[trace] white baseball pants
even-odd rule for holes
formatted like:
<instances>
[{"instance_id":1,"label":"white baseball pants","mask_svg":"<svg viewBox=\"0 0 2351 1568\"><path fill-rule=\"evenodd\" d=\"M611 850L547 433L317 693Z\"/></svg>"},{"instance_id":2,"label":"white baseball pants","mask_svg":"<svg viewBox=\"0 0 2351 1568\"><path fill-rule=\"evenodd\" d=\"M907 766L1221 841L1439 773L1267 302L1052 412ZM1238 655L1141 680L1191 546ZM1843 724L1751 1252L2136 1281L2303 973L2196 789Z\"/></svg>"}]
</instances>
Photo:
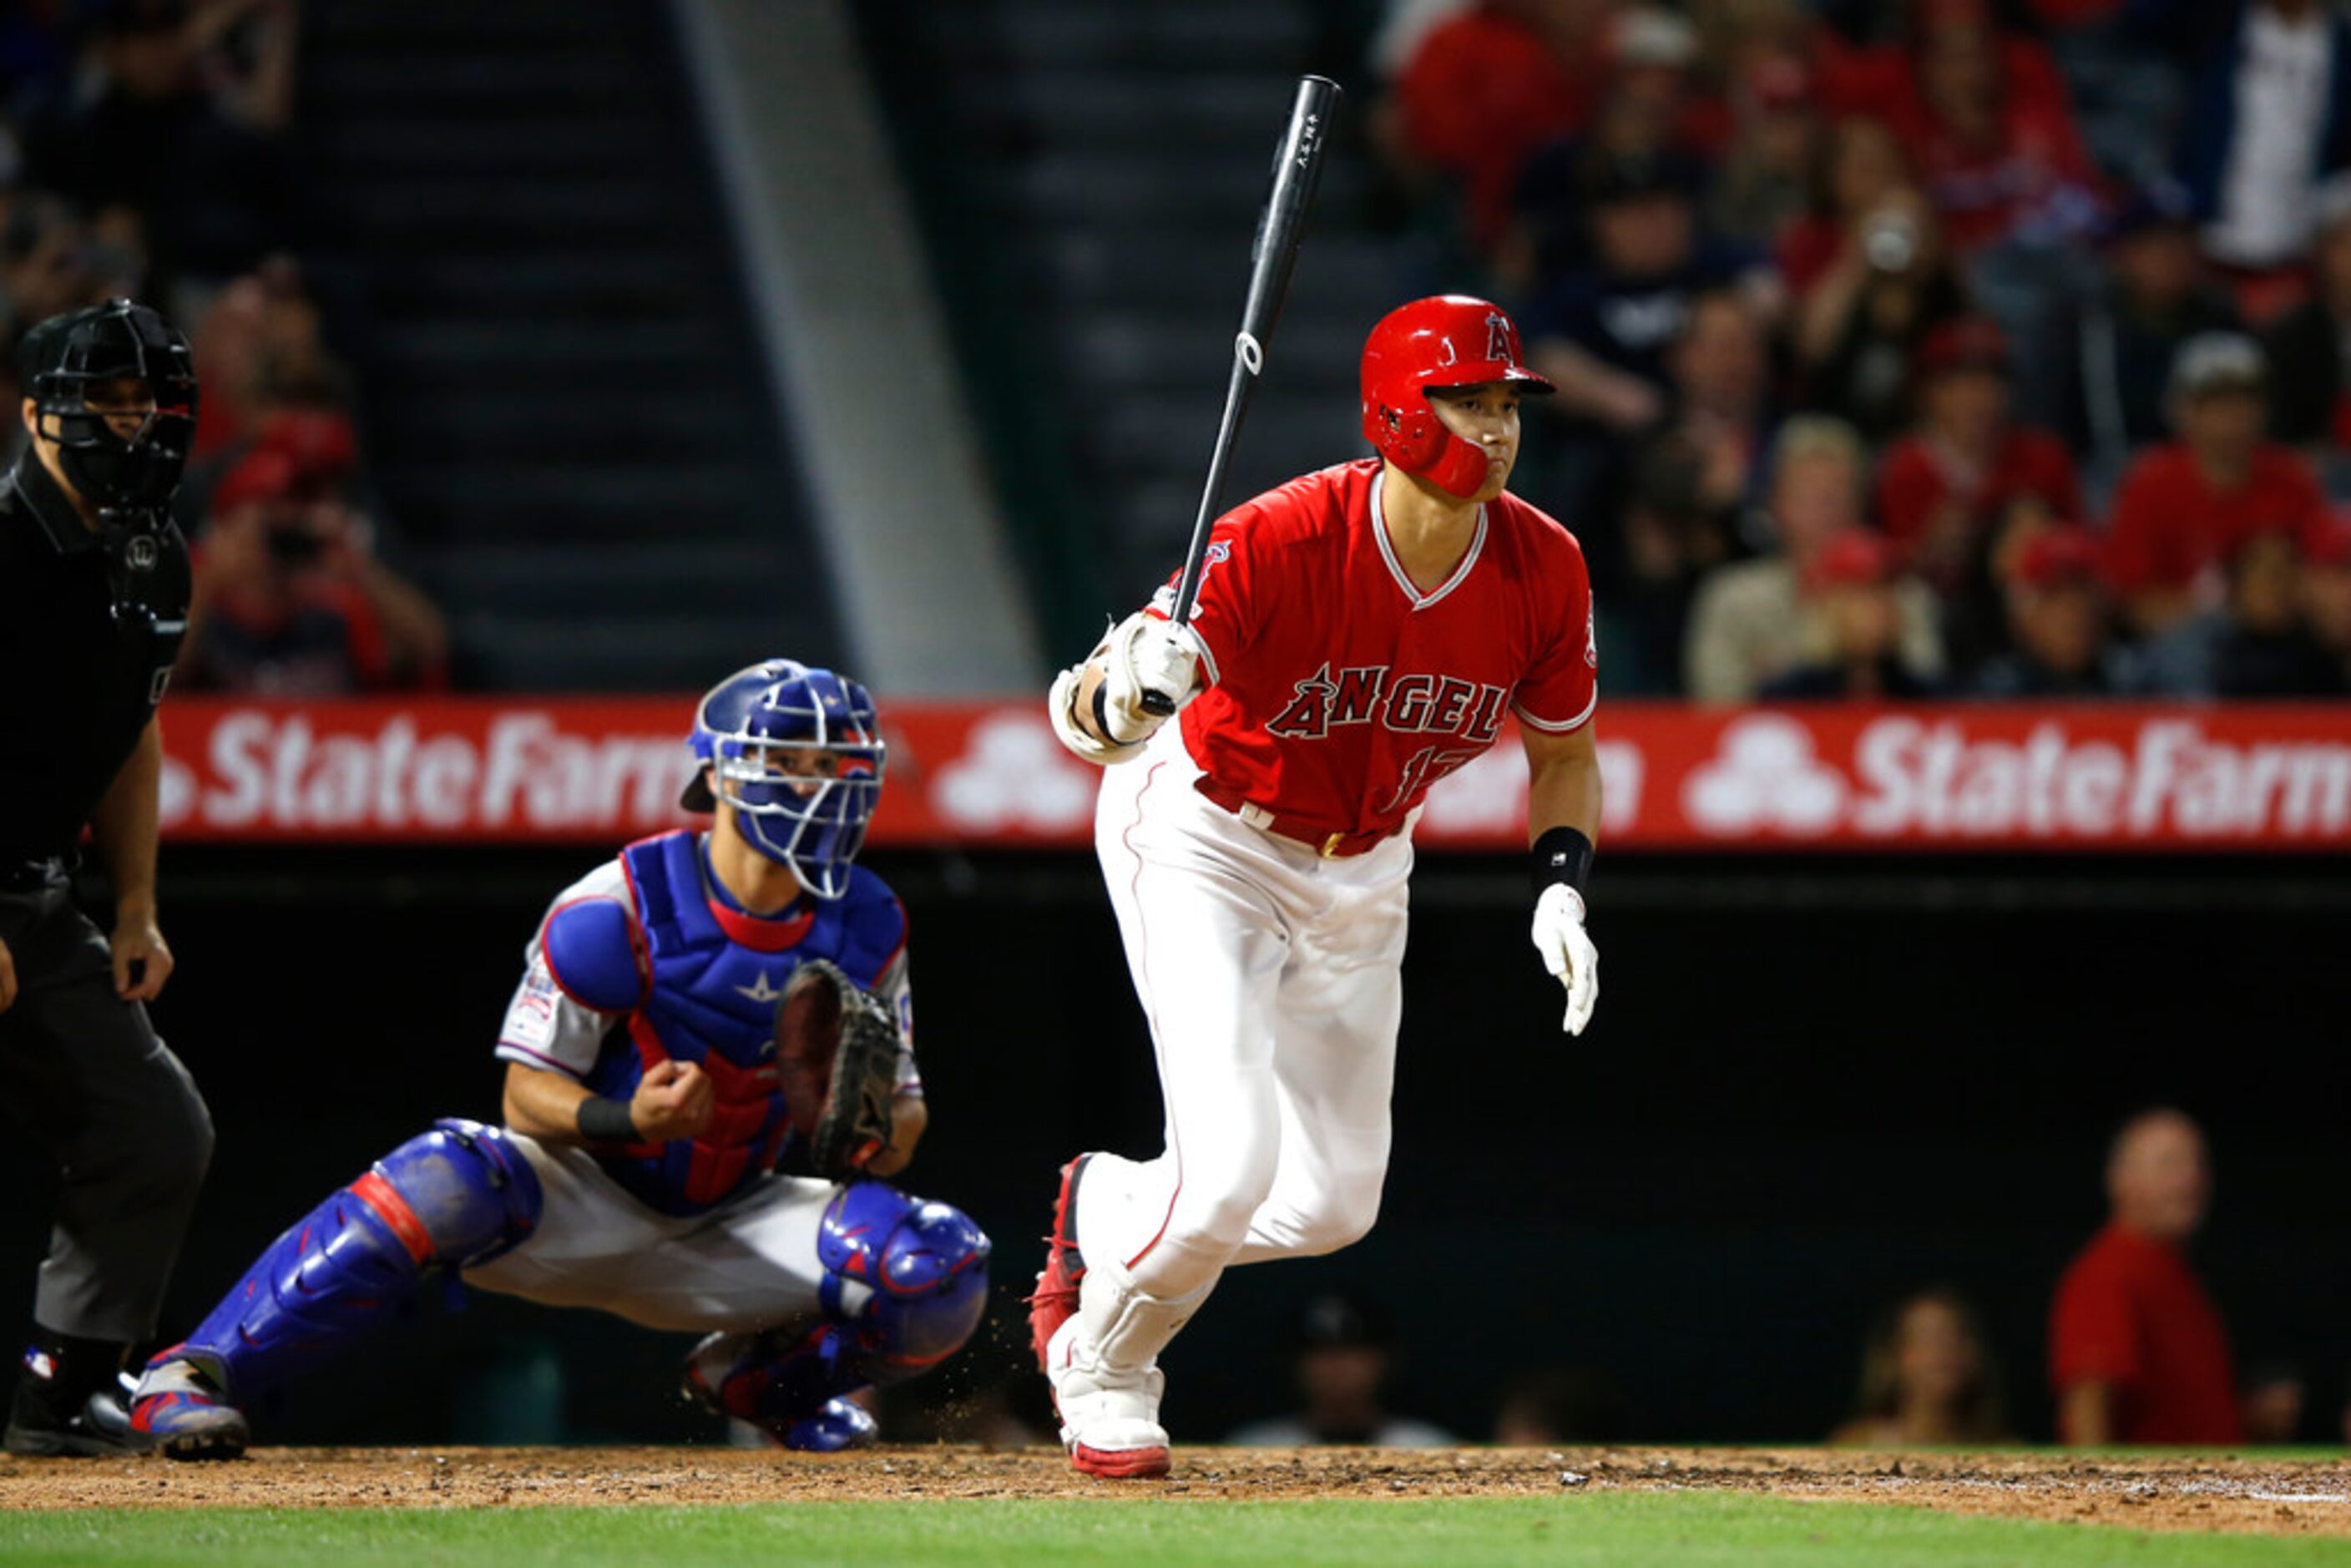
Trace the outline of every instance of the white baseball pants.
<instances>
[{"instance_id":1,"label":"white baseball pants","mask_svg":"<svg viewBox=\"0 0 2351 1568\"><path fill-rule=\"evenodd\" d=\"M1096 812L1096 847L1153 1038L1166 1117L1164 1152L1145 1163L1099 1155L1087 1166L1079 1201L1080 1243L1091 1270L1107 1269L1122 1286L1162 1301L1197 1300L1228 1265L1332 1251L1360 1239L1375 1220L1390 1145L1390 1113L1412 850L1408 829L1358 857L1323 859L1313 847L1268 833L1208 801L1192 787L1198 771L1170 722L1140 758L1106 769Z\"/></svg>"}]
</instances>

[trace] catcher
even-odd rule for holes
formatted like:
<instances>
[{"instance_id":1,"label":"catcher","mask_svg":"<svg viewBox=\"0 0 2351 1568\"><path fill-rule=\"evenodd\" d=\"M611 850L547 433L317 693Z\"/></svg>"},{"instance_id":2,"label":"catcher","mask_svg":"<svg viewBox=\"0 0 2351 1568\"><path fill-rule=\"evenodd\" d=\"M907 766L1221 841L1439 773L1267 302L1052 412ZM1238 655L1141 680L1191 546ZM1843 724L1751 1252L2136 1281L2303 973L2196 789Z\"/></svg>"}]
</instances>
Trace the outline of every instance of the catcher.
<instances>
[{"instance_id":1,"label":"catcher","mask_svg":"<svg viewBox=\"0 0 2351 1568\"><path fill-rule=\"evenodd\" d=\"M702 698L689 744L702 765L682 803L716 815L709 833L673 832L635 842L559 896L535 936L496 1050L507 1065L503 1127L450 1119L395 1149L279 1237L189 1338L150 1362L134 1403L132 1423L172 1458L235 1457L250 1440L241 1405L355 1342L438 1270L455 1270L469 1284L551 1305L600 1308L654 1329L705 1333L684 1369L688 1391L712 1408L756 1424L791 1449L836 1450L873 1440L874 1420L845 1395L932 1367L965 1343L986 1307L989 1241L960 1210L908 1197L879 1179L904 1168L927 1121L913 1056L904 908L880 878L853 863L883 781L885 752L865 688L829 671L776 659L736 674ZM785 1158L805 1161L814 1178L779 1174Z\"/></svg>"}]
</instances>

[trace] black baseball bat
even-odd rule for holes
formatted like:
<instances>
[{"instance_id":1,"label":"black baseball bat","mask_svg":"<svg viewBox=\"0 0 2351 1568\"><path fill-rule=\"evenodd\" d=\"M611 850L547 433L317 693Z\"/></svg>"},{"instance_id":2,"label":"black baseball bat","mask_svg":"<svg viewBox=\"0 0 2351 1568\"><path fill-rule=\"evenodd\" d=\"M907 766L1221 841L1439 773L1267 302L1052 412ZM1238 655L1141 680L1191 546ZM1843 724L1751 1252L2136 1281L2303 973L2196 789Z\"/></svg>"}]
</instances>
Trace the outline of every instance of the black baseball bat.
<instances>
[{"instance_id":1,"label":"black baseball bat","mask_svg":"<svg viewBox=\"0 0 2351 1568\"><path fill-rule=\"evenodd\" d=\"M1196 602L1211 529L1217 516L1228 463L1281 309L1301 237L1304 217L1319 179L1332 120L1341 91L1335 81L1310 74L1301 78L1286 129L1277 149L1269 193L1253 243L1251 273L1240 329L1234 340L1233 361L1221 422L1170 618L1177 626L1187 622ZM1175 706L1162 693L1145 692L1141 700L1147 710L1165 715Z\"/></svg>"}]
</instances>

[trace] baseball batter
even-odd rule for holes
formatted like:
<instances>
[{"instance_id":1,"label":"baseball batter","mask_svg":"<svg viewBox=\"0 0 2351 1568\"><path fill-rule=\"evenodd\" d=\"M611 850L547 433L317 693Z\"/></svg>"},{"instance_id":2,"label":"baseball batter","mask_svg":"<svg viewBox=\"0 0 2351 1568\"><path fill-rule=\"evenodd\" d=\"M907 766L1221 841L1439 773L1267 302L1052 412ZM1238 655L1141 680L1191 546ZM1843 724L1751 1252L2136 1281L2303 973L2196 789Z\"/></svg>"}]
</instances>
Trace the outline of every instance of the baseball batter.
<instances>
[{"instance_id":1,"label":"baseball batter","mask_svg":"<svg viewBox=\"0 0 2351 1568\"><path fill-rule=\"evenodd\" d=\"M281 1235L189 1338L149 1364L131 1421L173 1458L234 1457L250 1439L242 1405L359 1339L438 1270L459 1270L467 1283L551 1305L597 1307L655 1329L705 1333L685 1365L687 1388L709 1406L763 1427L788 1448L832 1450L872 1440L873 1418L844 1395L924 1371L960 1348L986 1307L988 1241L964 1214L871 1179L903 1168L927 1121L912 1051L904 912L885 883L853 862L879 793L886 758L869 694L831 672L778 659L738 672L703 697L689 743L702 763L683 804L717 818L710 833L674 832L635 842L559 896L537 931L496 1051L507 1065L504 1127L449 1119L399 1147ZM783 1176L774 1167L798 1136L822 1179Z\"/></svg>"},{"instance_id":2,"label":"baseball batter","mask_svg":"<svg viewBox=\"0 0 2351 1568\"><path fill-rule=\"evenodd\" d=\"M1362 358L1363 430L1380 456L1306 475L1236 509L1215 525L1189 624L1171 622L1172 589L1112 631L1083 664L1061 674L1049 699L1055 730L1076 756L1108 766L1099 797L1095 841L1155 1051L1166 1117L1164 1151L1148 1161L1084 1154L1065 1167L1030 1326L1075 1468L1101 1477L1158 1476L1170 1468L1156 1357L1232 1264L1330 1252L1362 1238L1375 1218L1386 1161L1413 827L1427 789L1489 747L1514 714L1530 763L1535 947L1567 989L1565 1029L1580 1033L1596 1000L1596 959L1583 905L1602 793L1592 731L1597 675L1588 580L1578 543L1558 522L1504 491L1520 446L1520 396L1552 389L1524 366L1516 327L1489 302L1448 295L1404 305L1374 328ZM1181 710L1165 729L1153 706Z\"/></svg>"}]
</instances>

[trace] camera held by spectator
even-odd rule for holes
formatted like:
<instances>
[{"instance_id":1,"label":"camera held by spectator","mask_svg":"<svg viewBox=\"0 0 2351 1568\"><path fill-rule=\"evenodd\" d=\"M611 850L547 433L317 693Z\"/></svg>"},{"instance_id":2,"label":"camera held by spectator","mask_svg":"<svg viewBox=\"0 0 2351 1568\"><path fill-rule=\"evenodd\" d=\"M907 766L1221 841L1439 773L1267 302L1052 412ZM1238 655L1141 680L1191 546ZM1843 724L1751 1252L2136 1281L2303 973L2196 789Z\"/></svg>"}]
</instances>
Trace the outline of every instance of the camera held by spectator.
<instances>
[{"instance_id":1,"label":"camera held by spectator","mask_svg":"<svg viewBox=\"0 0 2351 1568\"><path fill-rule=\"evenodd\" d=\"M190 630L183 656L182 676L194 685L229 690L314 695L438 684L446 654L445 624L423 595L375 558L369 520L347 501L330 435L289 426L235 466L214 490L211 523L199 542Z\"/></svg>"}]
</instances>

